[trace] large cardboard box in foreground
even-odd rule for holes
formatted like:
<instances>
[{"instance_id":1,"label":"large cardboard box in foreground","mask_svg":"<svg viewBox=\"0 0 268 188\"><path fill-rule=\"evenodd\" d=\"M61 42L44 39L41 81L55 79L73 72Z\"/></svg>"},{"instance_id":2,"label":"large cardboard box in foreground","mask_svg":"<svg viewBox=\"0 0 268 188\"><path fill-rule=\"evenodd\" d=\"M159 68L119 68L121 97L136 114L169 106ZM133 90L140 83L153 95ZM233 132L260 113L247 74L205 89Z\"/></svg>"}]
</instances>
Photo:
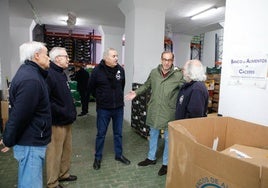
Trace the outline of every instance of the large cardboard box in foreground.
<instances>
[{"instance_id":1,"label":"large cardboard box in foreground","mask_svg":"<svg viewBox=\"0 0 268 188\"><path fill-rule=\"evenodd\" d=\"M168 172L166 180L166 188L251 188L268 188L268 164L250 162L233 156L226 153L226 149L231 147L237 144L256 148L267 149L268 147L268 127L228 117L209 117L205 118L198 118L174 121L169 123L169 157ZM218 144L216 150L212 149L216 140L218 140Z\"/></svg>"}]
</instances>

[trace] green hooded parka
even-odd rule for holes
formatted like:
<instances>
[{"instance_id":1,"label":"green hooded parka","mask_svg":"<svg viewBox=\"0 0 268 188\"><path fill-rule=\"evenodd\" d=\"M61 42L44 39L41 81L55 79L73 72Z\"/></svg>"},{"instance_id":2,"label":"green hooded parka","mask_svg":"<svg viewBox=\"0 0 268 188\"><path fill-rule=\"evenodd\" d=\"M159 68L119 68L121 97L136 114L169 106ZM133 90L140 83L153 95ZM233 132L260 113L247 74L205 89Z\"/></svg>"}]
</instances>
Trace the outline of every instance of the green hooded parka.
<instances>
[{"instance_id":1,"label":"green hooded parka","mask_svg":"<svg viewBox=\"0 0 268 188\"><path fill-rule=\"evenodd\" d=\"M176 103L178 94L180 89L184 82L183 75L180 69L172 65L172 67L168 75L164 78L161 72L162 66L161 64L150 72L149 76L144 84L135 90L137 96L151 89L151 96L149 101L147 105L147 110L146 123L147 125L156 129L162 129L166 130L168 126L168 122L175 120Z\"/></svg>"}]
</instances>

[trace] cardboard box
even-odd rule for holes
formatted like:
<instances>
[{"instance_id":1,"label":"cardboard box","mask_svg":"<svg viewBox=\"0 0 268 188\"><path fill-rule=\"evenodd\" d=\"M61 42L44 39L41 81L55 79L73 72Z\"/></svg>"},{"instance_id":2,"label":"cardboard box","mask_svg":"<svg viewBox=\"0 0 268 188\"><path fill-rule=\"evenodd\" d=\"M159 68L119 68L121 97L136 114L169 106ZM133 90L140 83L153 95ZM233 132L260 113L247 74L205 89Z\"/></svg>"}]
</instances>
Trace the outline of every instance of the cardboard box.
<instances>
[{"instance_id":1,"label":"cardboard box","mask_svg":"<svg viewBox=\"0 0 268 188\"><path fill-rule=\"evenodd\" d=\"M8 119L9 109L9 102L7 101L1 101L1 112L2 124L2 128L4 131L5 125Z\"/></svg>"},{"instance_id":2,"label":"cardboard box","mask_svg":"<svg viewBox=\"0 0 268 188\"><path fill-rule=\"evenodd\" d=\"M238 144L236 144L222 151L221 153L243 160L256 165L268 167L268 150L266 149L262 149L254 147L246 146Z\"/></svg>"},{"instance_id":3,"label":"cardboard box","mask_svg":"<svg viewBox=\"0 0 268 188\"><path fill-rule=\"evenodd\" d=\"M268 127L228 117L208 117L204 118L198 118L174 121L169 123L169 157L168 172L166 180L166 188L201 188L205 187L226 188L268 188L268 169L267 165L263 166L259 164L250 163L250 162L224 154L222 151L236 144L259 148L267 148L268 144ZM218 139L216 150L212 149L215 139Z\"/></svg>"}]
</instances>

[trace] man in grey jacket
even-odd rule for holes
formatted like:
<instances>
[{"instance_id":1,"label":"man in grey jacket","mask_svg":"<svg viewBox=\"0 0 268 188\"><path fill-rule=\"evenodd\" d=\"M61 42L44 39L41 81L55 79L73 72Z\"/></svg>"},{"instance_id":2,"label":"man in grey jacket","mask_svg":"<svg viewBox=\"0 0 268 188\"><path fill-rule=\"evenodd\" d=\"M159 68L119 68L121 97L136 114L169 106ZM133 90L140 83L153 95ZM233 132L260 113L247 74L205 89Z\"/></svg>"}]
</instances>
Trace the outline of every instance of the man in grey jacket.
<instances>
[{"instance_id":1,"label":"man in grey jacket","mask_svg":"<svg viewBox=\"0 0 268 188\"><path fill-rule=\"evenodd\" d=\"M163 154L163 162L158 174L160 176L167 174L168 156L168 122L175 120L176 100L180 89L184 82L183 76L181 70L173 66L174 56L173 52L164 51L161 55L161 64L156 68L152 70L147 80L144 84L134 91L131 91L125 96L126 100L131 100L148 90L152 91L150 100L148 104L148 107L146 119L146 123L150 128L149 150L147 158L139 163L137 164L140 166L146 166L156 164L156 154L160 130L164 130L164 136L165 144Z\"/></svg>"}]
</instances>

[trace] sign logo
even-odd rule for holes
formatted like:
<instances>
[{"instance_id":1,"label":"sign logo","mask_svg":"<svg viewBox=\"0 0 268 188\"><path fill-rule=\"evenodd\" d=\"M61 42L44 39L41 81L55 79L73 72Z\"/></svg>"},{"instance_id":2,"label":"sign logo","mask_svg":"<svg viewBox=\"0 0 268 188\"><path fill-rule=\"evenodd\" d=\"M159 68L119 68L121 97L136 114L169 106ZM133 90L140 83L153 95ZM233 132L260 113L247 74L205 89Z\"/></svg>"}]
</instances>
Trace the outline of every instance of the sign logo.
<instances>
[{"instance_id":1,"label":"sign logo","mask_svg":"<svg viewBox=\"0 0 268 188\"><path fill-rule=\"evenodd\" d=\"M121 76L121 73L119 69L116 74L116 79L119 80L120 80Z\"/></svg>"},{"instance_id":2,"label":"sign logo","mask_svg":"<svg viewBox=\"0 0 268 188\"><path fill-rule=\"evenodd\" d=\"M212 177L204 177L200 179L197 182L195 187L198 188L228 188L228 185L223 182L220 182L220 180L216 178Z\"/></svg>"}]
</instances>

